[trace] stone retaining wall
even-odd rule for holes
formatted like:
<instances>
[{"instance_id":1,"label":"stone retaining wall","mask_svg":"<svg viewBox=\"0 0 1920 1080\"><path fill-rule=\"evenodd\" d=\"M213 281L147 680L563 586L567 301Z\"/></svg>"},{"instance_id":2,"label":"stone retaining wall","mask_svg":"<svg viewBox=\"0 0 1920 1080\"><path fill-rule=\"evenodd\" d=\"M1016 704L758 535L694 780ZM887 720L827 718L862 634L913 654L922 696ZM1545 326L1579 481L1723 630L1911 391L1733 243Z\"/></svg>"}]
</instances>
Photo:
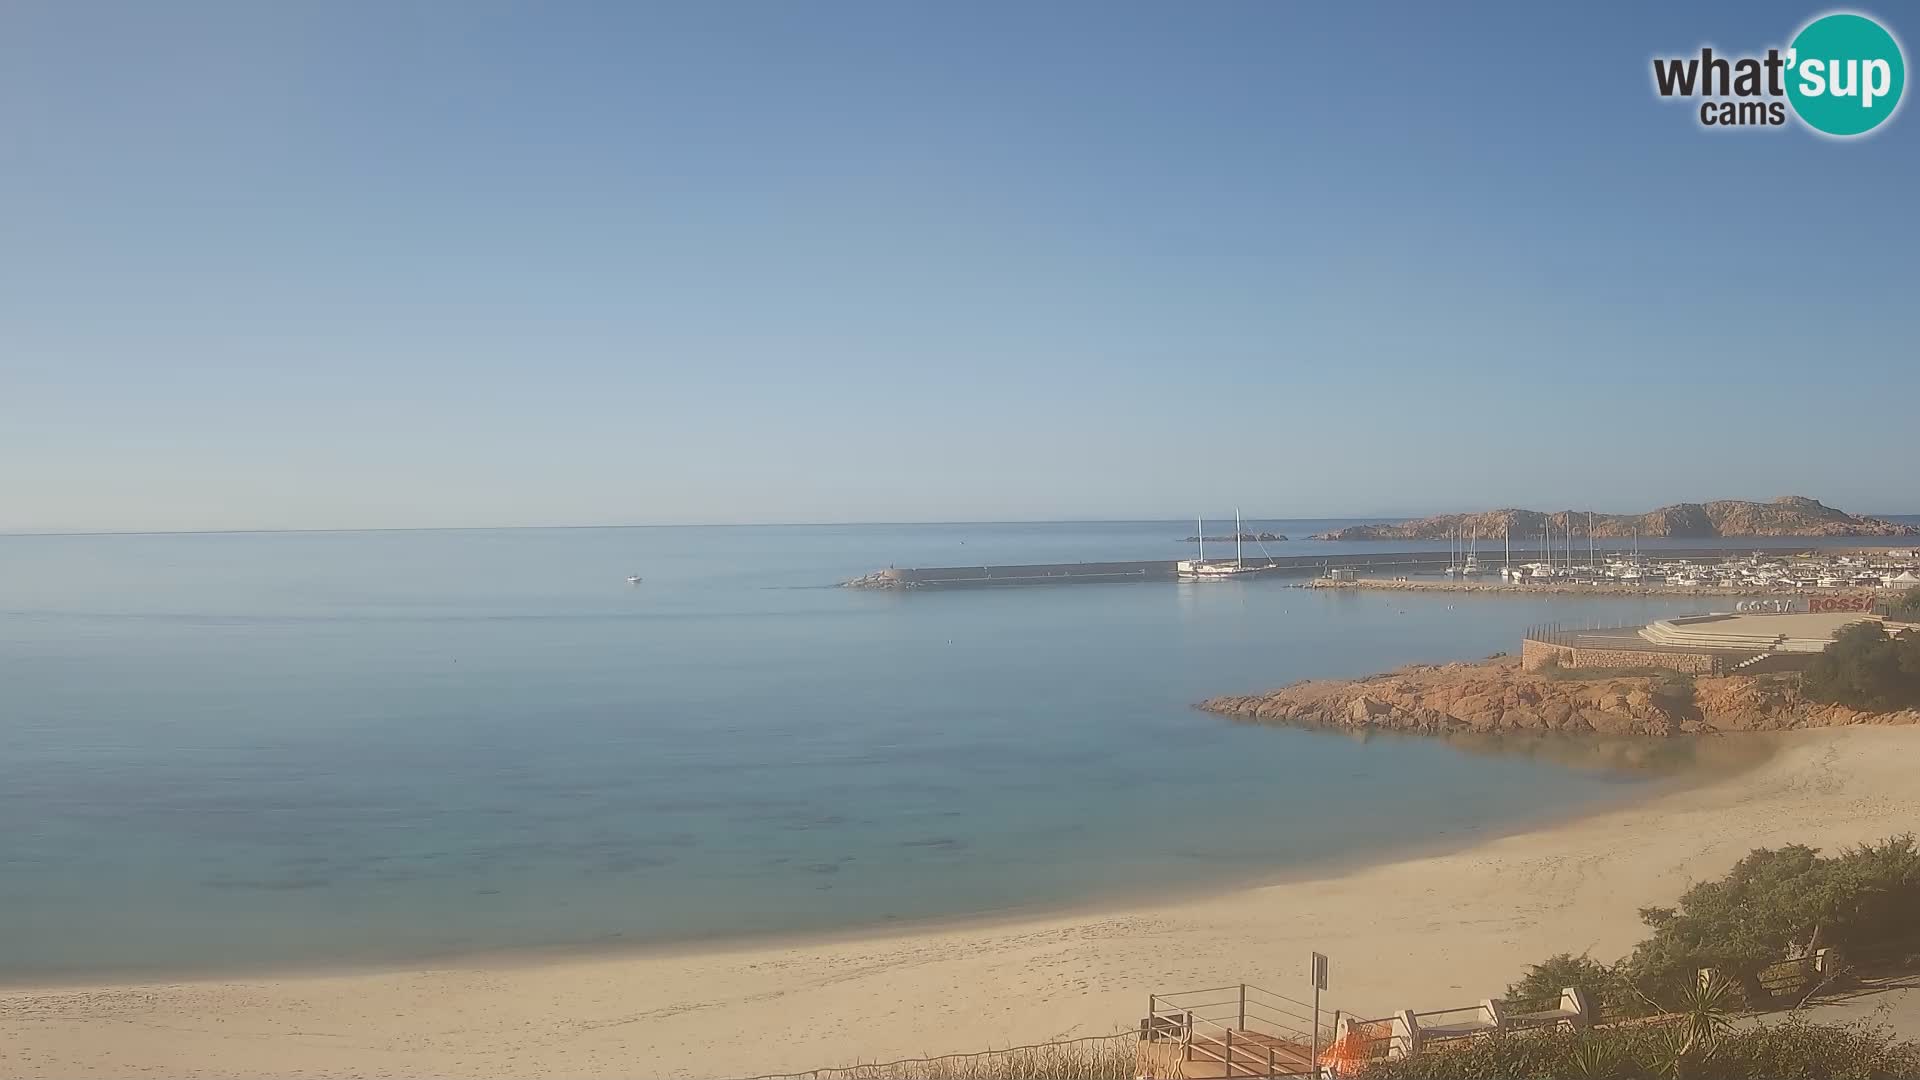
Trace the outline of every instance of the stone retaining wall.
<instances>
[{"instance_id":1,"label":"stone retaining wall","mask_svg":"<svg viewBox=\"0 0 1920 1080\"><path fill-rule=\"evenodd\" d=\"M1660 667L1695 675L1716 673L1721 658L1712 652L1683 652L1647 649L1579 647L1525 639L1522 644L1522 669L1533 673L1552 666L1572 668L1631 668Z\"/></svg>"}]
</instances>

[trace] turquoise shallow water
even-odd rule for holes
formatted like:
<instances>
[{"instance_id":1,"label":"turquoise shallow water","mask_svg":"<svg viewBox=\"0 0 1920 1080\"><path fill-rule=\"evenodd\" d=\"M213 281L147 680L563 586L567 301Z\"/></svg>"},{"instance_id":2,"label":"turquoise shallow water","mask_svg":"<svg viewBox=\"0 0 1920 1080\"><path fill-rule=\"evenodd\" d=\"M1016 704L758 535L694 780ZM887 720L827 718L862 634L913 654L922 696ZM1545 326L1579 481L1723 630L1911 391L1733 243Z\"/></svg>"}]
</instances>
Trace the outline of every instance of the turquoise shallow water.
<instances>
[{"instance_id":1,"label":"turquoise shallow water","mask_svg":"<svg viewBox=\"0 0 1920 1080\"><path fill-rule=\"evenodd\" d=\"M1468 754L1423 740L1374 740L1238 726L1189 709L1202 696L1514 648L1521 627L1541 620L1621 622L1702 609L1702 602L1310 592L1273 580L901 594L821 587L880 566L1177 556L1188 525L1118 524L686 528L0 538L0 970L11 977L363 963L513 947L649 941L844 927L1086 901L1121 891L1222 884L1405 842L1463 840L1514 817L1616 797L1648 776L1575 768L1522 755Z\"/></svg>"}]
</instances>

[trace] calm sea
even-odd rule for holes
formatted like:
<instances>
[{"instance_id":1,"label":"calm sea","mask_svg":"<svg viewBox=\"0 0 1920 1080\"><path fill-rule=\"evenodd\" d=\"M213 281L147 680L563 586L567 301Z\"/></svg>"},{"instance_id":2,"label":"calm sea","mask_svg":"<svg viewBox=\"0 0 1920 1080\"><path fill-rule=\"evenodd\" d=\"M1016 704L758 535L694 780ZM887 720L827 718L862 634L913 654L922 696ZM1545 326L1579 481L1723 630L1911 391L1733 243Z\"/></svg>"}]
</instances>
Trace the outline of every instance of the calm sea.
<instances>
[{"instance_id":1,"label":"calm sea","mask_svg":"<svg viewBox=\"0 0 1920 1080\"><path fill-rule=\"evenodd\" d=\"M1618 797L1649 778L1525 754L1470 754L1422 739L1371 740L1234 725L1188 708L1203 696L1514 648L1521 627L1541 620L1616 623L1702 609L1697 602L1310 592L1275 579L1190 586L1143 584L901 594L830 587L875 567L1179 556L1191 527L1178 522L0 537L0 975L18 978L376 962L515 947L654 941L881 924L1236 881L1405 843L1461 841L1517 818ZM1333 522L1248 522L1299 536ZM1275 553L1340 547L1292 541Z\"/></svg>"}]
</instances>

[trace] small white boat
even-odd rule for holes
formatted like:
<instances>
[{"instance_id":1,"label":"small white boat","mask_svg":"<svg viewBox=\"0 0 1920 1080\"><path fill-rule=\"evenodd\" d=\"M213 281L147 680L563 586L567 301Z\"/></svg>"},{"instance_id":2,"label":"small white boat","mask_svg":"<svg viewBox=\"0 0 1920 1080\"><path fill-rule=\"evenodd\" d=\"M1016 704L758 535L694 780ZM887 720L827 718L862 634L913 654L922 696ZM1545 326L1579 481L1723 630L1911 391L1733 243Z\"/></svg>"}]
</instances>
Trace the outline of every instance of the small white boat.
<instances>
[{"instance_id":1,"label":"small white boat","mask_svg":"<svg viewBox=\"0 0 1920 1080\"><path fill-rule=\"evenodd\" d=\"M637 585L642 583L643 579L640 575L628 575L625 581L630 585Z\"/></svg>"}]
</instances>

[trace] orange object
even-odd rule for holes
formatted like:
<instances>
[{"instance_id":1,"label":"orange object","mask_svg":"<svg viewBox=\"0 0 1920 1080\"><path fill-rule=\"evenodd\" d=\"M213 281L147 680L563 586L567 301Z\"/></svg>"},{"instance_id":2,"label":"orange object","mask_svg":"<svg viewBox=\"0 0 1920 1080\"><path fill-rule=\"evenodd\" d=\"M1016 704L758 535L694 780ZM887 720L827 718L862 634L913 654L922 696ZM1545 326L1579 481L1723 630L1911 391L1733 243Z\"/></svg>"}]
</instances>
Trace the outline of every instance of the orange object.
<instances>
[{"instance_id":1,"label":"orange object","mask_svg":"<svg viewBox=\"0 0 1920 1080\"><path fill-rule=\"evenodd\" d=\"M1344 1029L1329 1047L1320 1053L1319 1063L1334 1077L1356 1075L1372 1058L1372 1044L1383 1035L1377 1035L1353 1020L1346 1020L1343 1025Z\"/></svg>"}]
</instances>

